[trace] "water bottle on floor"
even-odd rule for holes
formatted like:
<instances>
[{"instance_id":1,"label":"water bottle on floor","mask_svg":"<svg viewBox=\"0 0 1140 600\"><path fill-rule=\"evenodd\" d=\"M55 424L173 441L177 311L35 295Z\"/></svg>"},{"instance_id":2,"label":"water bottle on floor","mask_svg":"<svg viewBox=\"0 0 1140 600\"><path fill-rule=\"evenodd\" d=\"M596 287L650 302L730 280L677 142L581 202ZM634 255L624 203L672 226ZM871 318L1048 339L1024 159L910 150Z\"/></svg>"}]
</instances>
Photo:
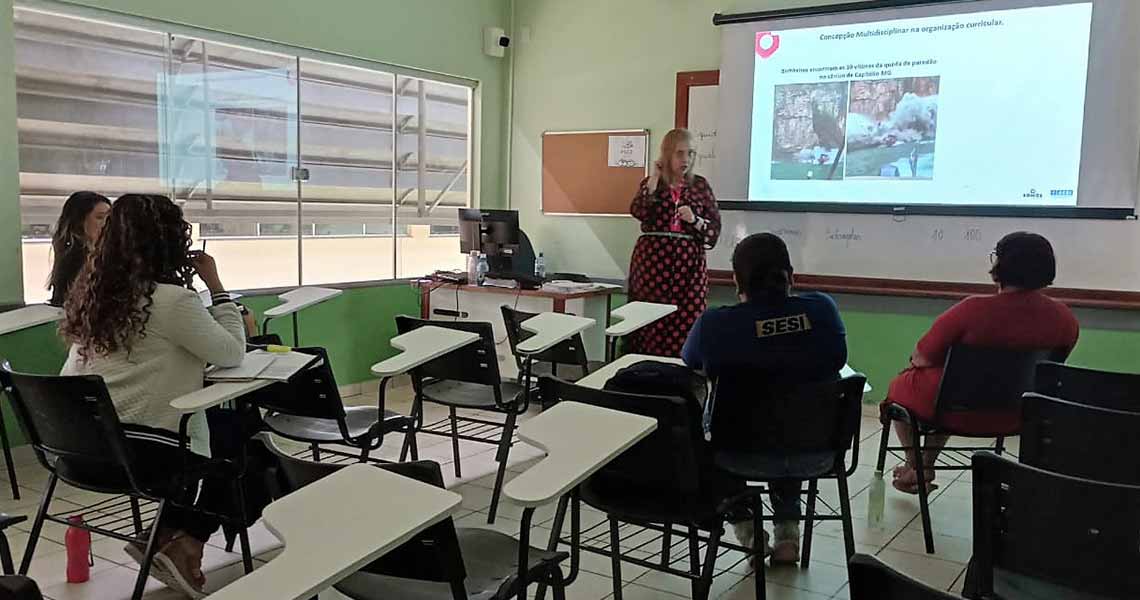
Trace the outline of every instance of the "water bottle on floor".
<instances>
[{"instance_id":1,"label":"water bottle on floor","mask_svg":"<svg viewBox=\"0 0 1140 600\"><path fill-rule=\"evenodd\" d=\"M884 516L885 508L885 487L884 472L876 470L869 489L868 506L868 513L867 517L870 524L874 526L881 524Z\"/></svg>"},{"instance_id":2,"label":"water bottle on floor","mask_svg":"<svg viewBox=\"0 0 1140 600\"><path fill-rule=\"evenodd\" d=\"M67 518L70 525L65 534L64 542L67 556L66 561L66 577L68 583L82 583L89 580L92 563L91 535L89 531L81 528L84 523L82 516L77 515Z\"/></svg>"}]
</instances>

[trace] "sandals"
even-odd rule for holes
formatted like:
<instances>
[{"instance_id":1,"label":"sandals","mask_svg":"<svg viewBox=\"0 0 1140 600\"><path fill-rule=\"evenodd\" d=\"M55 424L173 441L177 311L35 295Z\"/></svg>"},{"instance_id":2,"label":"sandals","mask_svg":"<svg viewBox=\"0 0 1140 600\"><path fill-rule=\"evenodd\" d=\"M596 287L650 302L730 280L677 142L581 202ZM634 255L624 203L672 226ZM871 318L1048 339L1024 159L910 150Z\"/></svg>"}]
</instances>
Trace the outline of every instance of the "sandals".
<instances>
[{"instance_id":1,"label":"sandals","mask_svg":"<svg viewBox=\"0 0 1140 600\"><path fill-rule=\"evenodd\" d=\"M892 485L895 489L901 492L914 495L918 494L919 490L916 471L912 468L904 465L900 465L894 469ZM933 481L934 477L934 472L927 472L925 475L927 491L931 491L938 489L939 485Z\"/></svg>"}]
</instances>

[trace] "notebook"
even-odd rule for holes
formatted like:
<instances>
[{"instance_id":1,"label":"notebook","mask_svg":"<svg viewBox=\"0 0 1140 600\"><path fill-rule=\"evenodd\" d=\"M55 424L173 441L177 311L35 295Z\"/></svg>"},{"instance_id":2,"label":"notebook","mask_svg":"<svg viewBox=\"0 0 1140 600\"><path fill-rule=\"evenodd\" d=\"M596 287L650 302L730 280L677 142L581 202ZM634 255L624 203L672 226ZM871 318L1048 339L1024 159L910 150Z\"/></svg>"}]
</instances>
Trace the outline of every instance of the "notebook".
<instances>
[{"instance_id":1,"label":"notebook","mask_svg":"<svg viewBox=\"0 0 1140 600\"><path fill-rule=\"evenodd\" d=\"M300 371L314 364L319 360L318 356L296 352L278 353L269 352L262 350L255 350L247 353L241 365L234 367L212 367L206 371L206 379L215 382L251 381L256 379L278 381L286 381Z\"/></svg>"}]
</instances>

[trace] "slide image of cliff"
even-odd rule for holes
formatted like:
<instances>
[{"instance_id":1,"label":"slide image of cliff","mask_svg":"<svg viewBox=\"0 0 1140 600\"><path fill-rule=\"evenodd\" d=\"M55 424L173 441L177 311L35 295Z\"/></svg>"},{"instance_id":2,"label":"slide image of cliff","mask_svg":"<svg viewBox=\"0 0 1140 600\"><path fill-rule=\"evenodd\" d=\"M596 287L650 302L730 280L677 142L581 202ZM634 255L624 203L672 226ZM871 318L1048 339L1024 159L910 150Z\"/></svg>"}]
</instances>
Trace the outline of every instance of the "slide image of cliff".
<instances>
[{"instance_id":1,"label":"slide image of cliff","mask_svg":"<svg viewBox=\"0 0 1140 600\"><path fill-rule=\"evenodd\" d=\"M775 87L775 102L773 125L771 180L842 180L844 176L843 153L848 106L848 82L779 85Z\"/></svg>"},{"instance_id":2,"label":"slide image of cliff","mask_svg":"<svg viewBox=\"0 0 1140 600\"><path fill-rule=\"evenodd\" d=\"M934 175L935 143L937 124L939 77L914 77L881 80L853 81L850 85L850 98L846 137L847 157L846 178L903 179L932 179Z\"/></svg>"}]
</instances>

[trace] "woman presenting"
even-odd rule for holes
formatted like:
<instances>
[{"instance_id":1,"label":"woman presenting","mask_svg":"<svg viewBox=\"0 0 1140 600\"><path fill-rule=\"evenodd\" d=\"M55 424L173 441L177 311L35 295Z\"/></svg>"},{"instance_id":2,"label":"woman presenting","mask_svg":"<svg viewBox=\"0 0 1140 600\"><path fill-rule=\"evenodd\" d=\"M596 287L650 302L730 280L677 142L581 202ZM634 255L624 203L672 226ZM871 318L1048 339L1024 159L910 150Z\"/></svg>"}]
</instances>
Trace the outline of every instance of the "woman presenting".
<instances>
[{"instance_id":1,"label":"woman presenting","mask_svg":"<svg viewBox=\"0 0 1140 600\"><path fill-rule=\"evenodd\" d=\"M641 233L632 255L629 279L630 300L677 305L678 311L630 335L631 351L636 353L678 357L693 323L706 310L708 282L705 251L714 247L720 234L721 222L713 193L707 180L691 171L696 156L690 132L675 128L662 139L660 158L655 163L652 174L642 182L630 208L631 214L641 222Z\"/></svg>"}]
</instances>

